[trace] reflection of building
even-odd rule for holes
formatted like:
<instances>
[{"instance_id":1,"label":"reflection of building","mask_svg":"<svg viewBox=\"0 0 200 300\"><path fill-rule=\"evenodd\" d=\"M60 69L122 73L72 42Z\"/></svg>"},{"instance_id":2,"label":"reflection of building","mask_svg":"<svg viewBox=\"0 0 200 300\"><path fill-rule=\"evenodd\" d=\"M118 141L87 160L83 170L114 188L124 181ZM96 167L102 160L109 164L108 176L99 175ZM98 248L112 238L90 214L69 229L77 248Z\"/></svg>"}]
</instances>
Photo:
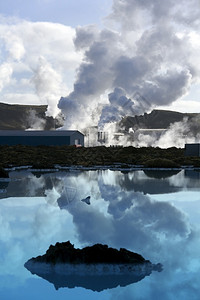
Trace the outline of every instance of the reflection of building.
<instances>
[{"instance_id":1,"label":"reflection of building","mask_svg":"<svg viewBox=\"0 0 200 300\"><path fill-rule=\"evenodd\" d=\"M181 191L184 187L185 189L194 191L199 190L200 184L200 172L193 170L184 170L180 171L172 170L145 170L143 171L136 171L130 172L121 177L117 180L119 184L123 190L132 191L138 192L146 194L160 194L175 193Z\"/></svg>"},{"instance_id":2,"label":"reflection of building","mask_svg":"<svg viewBox=\"0 0 200 300\"><path fill-rule=\"evenodd\" d=\"M72 130L62 130L42 131L38 131L32 130L28 131L10 130L1 130L0 133L0 145L16 145L18 144L35 146L38 145L79 145L84 146L84 135L78 131Z\"/></svg>"},{"instance_id":3,"label":"reflection of building","mask_svg":"<svg viewBox=\"0 0 200 300\"><path fill-rule=\"evenodd\" d=\"M131 177L130 179L129 174L124 174L124 175L119 183L122 189L129 191L140 192L138 193L149 194L160 194L175 193L181 190L181 186L175 186L170 182L169 178L161 178L163 179L157 178L150 178L146 176L142 177L141 177L139 172L135 171L135 176Z\"/></svg>"},{"instance_id":4,"label":"reflection of building","mask_svg":"<svg viewBox=\"0 0 200 300\"><path fill-rule=\"evenodd\" d=\"M185 144L185 156L200 156L200 144L196 143L194 144Z\"/></svg>"}]
</instances>

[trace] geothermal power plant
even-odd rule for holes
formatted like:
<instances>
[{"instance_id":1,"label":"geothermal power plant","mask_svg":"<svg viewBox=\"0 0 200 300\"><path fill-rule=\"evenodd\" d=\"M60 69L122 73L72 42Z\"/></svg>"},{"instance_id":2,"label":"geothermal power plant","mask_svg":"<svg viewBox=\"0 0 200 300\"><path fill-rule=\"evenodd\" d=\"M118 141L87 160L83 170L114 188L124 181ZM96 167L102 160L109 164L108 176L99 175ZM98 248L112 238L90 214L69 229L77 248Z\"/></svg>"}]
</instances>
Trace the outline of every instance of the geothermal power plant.
<instances>
[{"instance_id":1,"label":"geothermal power plant","mask_svg":"<svg viewBox=\"0 0 200 300\"><path fill-rule=\"evenodd\" d=\"M47 131L37 130L29 130L25 131L21 130L0 130L0 145L19 145L19 144L23 145L36 146L40 145L53 146L73 145L80 146L84 146L84 136L81 132L74 130L51 130Z\"/></svg>"}]
</instances>

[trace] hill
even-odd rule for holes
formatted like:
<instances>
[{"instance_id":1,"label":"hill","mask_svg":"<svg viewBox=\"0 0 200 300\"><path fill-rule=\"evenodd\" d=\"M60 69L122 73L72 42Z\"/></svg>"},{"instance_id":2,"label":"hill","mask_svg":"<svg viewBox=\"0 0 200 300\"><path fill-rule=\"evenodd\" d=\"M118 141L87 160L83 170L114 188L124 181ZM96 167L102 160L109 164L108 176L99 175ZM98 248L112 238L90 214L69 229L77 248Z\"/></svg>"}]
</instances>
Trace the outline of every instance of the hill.
<instances>
[{"instance_id":1,"label":"hill","mask_svg":"<svg viewBox=\"0 0 200 300\"><path fill-rule=\"evenodd\" d=\"M24 130L30 128L35 127L35 129L40 129L49 130L51 129L60 127L62 125L60 121L52 117L48 117L44 114L47 110L47 105L40 105L42 106L34 105L14 105L2 103L0 103L0 130Z\"/></svg>"},{"instance_id":2,"label":"hill","mask_svg":"<svg viewBox=\"0 0 200 300\"><path fill-rule=\"evenodd\" d=\"M200 114L198 113L182 113L173 111L163 110L154 110L150 113L144 113L144 115L134 116L135 117L130 116L124 117L121 121L119 125L121 127L125 128L125 131L128 131L130 127L131 128L140 129L138 128L145 129L166 129L173 123L183 121L184 118L188 118L188 120L192 122L192 121L197 122L198 118L200 121Z\"/></svg>"},{"instance_id":3,"label":"hill","mask_svg":"<svg viewBox=\"0 0 200 300\"><path fill-rule=\"evenodd\" d=\"M10 104L0 103L0 130L24 130L28 129L49 130L57 128L63 126L63 119L62 115L56 119L46 116L47 105L20 105L16 104L14 105ZM190 128L192 132L196 134L199 130L200 122L200 113L182 113L173 111L163 110L154 110L150 113L144 113L144 115L134 116L127 116L122 119L119 123L119 127L127 132L128 132L130 128L139 129L167 129L172 123L183 121L184 118L187 118L190 123Z\"/></svg>"}]
</instances>

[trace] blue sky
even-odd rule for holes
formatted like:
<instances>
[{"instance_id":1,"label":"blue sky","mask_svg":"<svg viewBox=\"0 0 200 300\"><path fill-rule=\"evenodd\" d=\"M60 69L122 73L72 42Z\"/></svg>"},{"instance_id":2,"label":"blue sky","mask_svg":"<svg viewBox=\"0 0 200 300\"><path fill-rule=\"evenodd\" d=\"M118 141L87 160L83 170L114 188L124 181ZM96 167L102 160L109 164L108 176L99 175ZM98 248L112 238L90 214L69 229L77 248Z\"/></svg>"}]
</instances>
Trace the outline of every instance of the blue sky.
<instances>
[{"instance_id":1,"label":"blue sky","mask_svg":"<svg viewBox=\"0 0 200 300\"><path fill-rule=\"evenodd\" d=\"M76 119L85 126L94 124L94 120L100 120L101 124L108 123L113 119L118 120L128 114L139 114L150 111L155 108L171 109L186 112L200 112L200 58L199 49L200 45L199 22L200 5L198 0L174 2L165 0L161 2L154 0L141 1L137 0L81 0L77 1L67 0L8 0L0 2L0 102L26 104L48 104L48 115L56 116L60 108L68 118L68 128L77 128ZM124 103L130 103L125 108ZM142 99L147 99L142 103Z\"/></svg>"},{"instance_id":2,"label":"blue sky","mask_svg":"<svg viewBox=\"0 0 200 300\"><path fill-rule=\"evenodd\" d=\"M9 0L5 1L1 1L0 6L0 11L2 15L9 16L16 16L20 18L35 22L40 21L60 23L71 26L75 27L79 25L84 25L92 23L101 23L102 17L106 15L111 4L111 0L97 0L93 1L89 0L80 0L78 1L68 0L16 0Z\"/></svg>"}]
</instances>

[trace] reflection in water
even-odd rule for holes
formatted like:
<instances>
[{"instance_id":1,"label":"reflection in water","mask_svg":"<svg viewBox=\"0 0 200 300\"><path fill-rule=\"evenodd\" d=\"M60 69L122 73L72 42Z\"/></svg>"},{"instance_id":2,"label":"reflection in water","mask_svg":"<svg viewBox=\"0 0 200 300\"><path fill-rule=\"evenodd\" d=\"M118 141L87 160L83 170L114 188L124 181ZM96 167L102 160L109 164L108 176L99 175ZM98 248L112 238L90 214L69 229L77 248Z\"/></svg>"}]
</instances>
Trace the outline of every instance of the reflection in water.
<instances>
[{"instance_id":1,"label":"reflection in water","mask_svg":"<svg viewBox=\"0 0 200 300\"><path fill-rule=\"evenodd\" d=\"M0 201L0 249L1 253L0 262L1 267L0 296L2 290L8 283L10 287L10 280L6 281L5 274L15 277L16 286L31 276L23 267L24 263L31 257L45 251L49 245L61 241L71 240L78 247L96 243L108 244L113 247L118 248L123 247L139 253L153 262L161 262L164 267L164 272L154 274L135 284L120 291L116 294L114 289L107 299L157 299L200 299L198 288L200 281L197 275L200 269L199 258L199 248L200 244L199 233L199 200L197 195L194 206L192 204L194 193L200 191L199 178L196 171L182 171L169 177L163 176L159 179L140 171L136 171L124 174L120 172L108 171L68 172L61 172L42 175L38 178L30 172L14 172L10 173L11 181L4 187L7 191ZM87 198L90 195L90 206L81 200ZM195 212L195 223L191 223L192 217ZM125 292L126 298L122 297Z\"/></svg>"},{"instance_id":2,"label":"reflection in water","mask_svg":"<svg viewBox=\"0 0 200 300\"><path fill-rule=\"evenodd\" d=\"M112 289L118 287L116 286L124 287L134 283L138 282L143 279L150 274L137 273L133 274L118 275L114 274L106 275L105 274L99 275L85 275L83 276L75 274L69 275L61 274L53 272L49 273L44 273L38 270L37 272L32 272L32 274L35 274L53 284L56 290L66 287L69 288L73 288L80 287L94 291L100 292L106 289Z\"/></svg>"},{"instance_id":3,"label":"reflection in water","mask_svg":"<svg viewBox=\"0 0 200 300\"><path fill-rule=\"evenodd\" d=\"M144 174L151 178L161 179L168 178L174 175L176 175L181 171L179 170L166 170L162 169L160 170L144 170Z\"/></svg>"}]
</instances>

